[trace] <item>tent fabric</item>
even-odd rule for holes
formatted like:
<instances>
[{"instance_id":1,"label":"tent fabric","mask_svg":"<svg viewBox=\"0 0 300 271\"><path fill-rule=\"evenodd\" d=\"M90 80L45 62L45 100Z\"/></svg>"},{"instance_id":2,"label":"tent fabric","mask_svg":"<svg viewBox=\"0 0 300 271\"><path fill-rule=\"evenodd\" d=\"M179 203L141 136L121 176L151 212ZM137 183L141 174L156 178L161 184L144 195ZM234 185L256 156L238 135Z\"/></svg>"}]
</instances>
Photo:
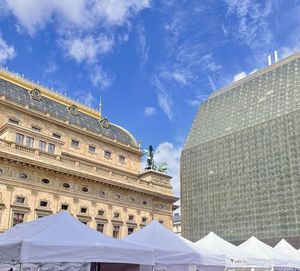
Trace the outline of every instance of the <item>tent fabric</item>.
<instances>
[{"instance_id":1,"label":"tent fabric","mask_svg":"<svg viewBox=\"0 0 300 271\"><path fill-rule=\"evenodd\" d=\"M196 242L195 245L199 248L208 250L216 253L220 253L225 255L225 261L227 267L253 267L272 268L272 262L269 258L253 254L252 252L246 251L241 248L239 248L223 239L217 235L215 233L211 232L203 238Z\"/></svg>"},{"instance_id":2,"label":"tent fabric","mask_svg":"<svg viewBox=\"0 0 300 271\"><path fill-rule=\"evenodd\" d=\"M148 265L153 265L153 251L144 247L131 244L104 235L90 228L71 216L67 211L63 211L56 214L44 217L30 222L19 224L0 235L0 263L34 263L41 262L45 263L58 262L69 262L73 263L78 262L97 262L120 263L128 263Z\"/></svg>"},{"instance_id":3,"label":"tent fabric","mask_svg":"<svg viewBox=\"0 0 300 271\"><path fill-rule=\"evenodd\" d=\"M274 267L282 267L280 268L289 267L298 267L298 261L285 256L277 252L275 249L259 240L253 236L247 240L238 247L242 248L248 251L256 254L257 255L262 255L272 260L272 263Z\"/></svg>"},{"instance_id":4,"label":"tent fabric","mask_svg":"<svg viewBox=\"0 0 300 271\"><path fill-rule=\"evenodd\" d=\"M224 259L222 255L201 250L196 250L184 241L183 241L181 237L170 231L163 226L157 221L155 220L143 228L138 231L131 234L123 239L127 242L138 245L143 245L150 249L154 250L155 260L156 267L158 265L204 265L225 266Z\"/></svg>"},{"instance_id":5,"label":"tent fabric","mask_svg":"<svg viewBox=\"0 0 300 271\"><path fill-rule=\"evenodd\" d=\"M300 253L291 245L284 239L282 239L274 248L277 252L288 257L295 258L300 260Z\"/></svg>"}]
</instances>

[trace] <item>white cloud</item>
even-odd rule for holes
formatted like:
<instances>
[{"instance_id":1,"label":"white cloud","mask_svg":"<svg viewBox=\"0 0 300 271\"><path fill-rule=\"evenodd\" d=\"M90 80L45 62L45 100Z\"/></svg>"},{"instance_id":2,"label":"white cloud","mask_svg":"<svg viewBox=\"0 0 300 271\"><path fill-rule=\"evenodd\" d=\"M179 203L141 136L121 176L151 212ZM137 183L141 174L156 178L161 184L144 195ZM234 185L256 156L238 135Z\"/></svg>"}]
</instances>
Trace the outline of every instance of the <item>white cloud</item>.
<instances>
[{"instance_id":1,"label":"white cloud","mask_svg":"<svg viewBox=\"0 0 300 271\"><path fill-rule=\"evenodd\" d=\"M184 85L187 84L187 77L185 73L181 71L177 70L175 70L172 74L173 79L174 79L178 82Z\"/></svg>"},{"instance_id":2,"label":"white cloud","mask_svg":"<svg viewBox=\"0 0 300 271\"><path fill-rule=\"evenodd\" d=\"M234 82L246 77L247 76L246 72L243 71L239 73L234 75L233 79L233 83Z\"/></svg>"},{"instance_id":3,"label":"white cloud","mask_svg":"<svg viewBox=\"0 0 300 271\"><path fill-rule=\"evenodd\" d=\"M172 183L174 194L174 195L179 196L180 194L180 157L182 148L179 146L174 146L172 143L168 142L162 142L156 149L157 153L154 158L157 163L166 162L168 165L168 169L167 174L171 176L172 176Z\"/></svg>"},{"instance_id":4,"label":"white cloud","mask_svg":"<svg viewBox=\"0 0 300 271\"><path fill-rule=\"evenodd\" d=\"M174 120L173 119L172 102L173 103L171 98L165 90L161 90L158 95L158 101L160 106L164 112L170 120Z\"/></svg>"},{"instance_id":5,"label":"white cloud","mask_svg":"<svg viewBox=\"0 0 300 271\"><path fill-rule=\"evenodd\" d=\"M228 8L228 12L231 13L235 13L240 17L246 16L248 12L251 5L251 1L253 0L245 0L241 1L237 0L227 0Z\"/></svg>"},{"instance_id":6,"label":"white cloud","mask_svg":"<svg viewBox=\"0 0 300 271\"><path fill-rule=\"evenodd\" d=\"M112 38L105 35L100 35L97 39L90 35L83 38L76 38L72 37L63 41L62 45L65 49L68 55L76 60L76 62L80 63L86 60L88 63L92 63L96 62L98 56L107 53L111 51L114 43Z\"/></svg>"},{"instance_id":7,"label":"white cloud","mask_svg":"<svg viewBox=\"0 0 300 271\"><path fill-rule=\"evenodd\" d=\"M45 70L45 74L51 74L56 72L58 68L55 62L51 61L48 63L48 65Z\"/></svg>"},{"instance_id":8,"label":"white cloud","mask_svg":"<svg viewBox=\"0 0 300 271\"><path fill-rule=\"evenodd\" d=\"M142 25L138 25L137 28L138 41L137 48L137 54L139 55L141 62L141 67L143 67L148 60L149 56L149 48L147 45L147 43L145 31L145 27Z\"/></svg>"},{"instance_id":9,"label":"white cloud","mask_svg":"<svg viewBox=\"0 0 300 271\"><path fill-rule=\"evenodd\" d=\"M274 6L272 1L268 1L246 0L242 1L234 0L226 0L228 7L228 14L236 16L237 20L236 24L231 26L231 32L235 35L234 37L238 39L242 42L246 44L252 49L258 51L264 51L269 49L273 44L273 34L270 26L267 19L272 14Z\"/></svg>"},{"instance_id":10,"label":"white cloud","mask_svg":"<svg viewBox=\"0 0 300 271\"><path fill-rule=\"evenodd\" d=\"M115 0L102 0L98 1L95 1L95 13L97 13L101 14L101 16L105 18L105 20L108 24L117 25L121 25L125 23L129 17L137 13L143 9L145 8L149 8L151 4L151 0L129 0L125 1Z\"/></svg>"},{"instance_id":11,"label":"white cloud","mask_svg":"<svg viewBox=\"0 0 300 271\"><path fill-rule=\"evenodd\" d=\"M85 104L89 106L91 106L96 100L94 96L93 96L91 92L89 92L85 94L80 97L80 101L81 101Z\"/></svg>"},{"instance_id":12,"label":"white cloud","mask_svg":"<svg viewBox=\"0 0 300 271\"><path fill-rule=\"evenodd\" d=\"M282 47L279 52L280 52L279 58L284 58L296 53L300 51L300 43L297 39L297 42L292 46L290 46Z\"/></svg>"},{"instance_id":13,"label":"white cloud","mask_svg":"<svg viewBox=\"0 0 300 271\"><path fill-rule=\"evenodd\" d=\"M130 0L126 1L112 0L75 0L45 0L41 1L37 0L5 0L4 9L10 11L17 19L19 24L30 34L35 34L38 30L43 29L48 22L56 21L60 23L62 27L69 27L71 26L79 28L92 28L100 24L105 25L121 25L128 23L128 19L143 9L151 6L151 0Z\"/></svg>"},{"instance_id":14,"label":"white cloud","mask_svg":"<svg viewBox=\"0 0 300 271\"><path fill-rule=\"evenodd\" d=\"M17 19L20 25L31 34L34 34L37 28L42 28L47 21L49 21L53 11L53 7L50 1L44 1L42 2L38 0L6 0L7 9L10 10Z\"/></svg>"},{"instance_id":15,"label":"white cloud","mask_svg":"<svg viewBox=\"0 0 300 271\"><path fill-rule=\"evenodd\" d=\"M187 100L187 103L192 106L197 106L197 107L203 102L206 100L207 100L208 96L207 94L197 94L195 98L191 100Z\"/></svg>"},{"instance_id":16,"label":"white cloud","mask_svg":"<svg viewBox=\"0 0 300 271\"><path fill-rule=\"evenodd\" d=\"M216 90L216 86L211 76L208 76L209 83L212 89L212 90Z\"/></svg>"},{"instance_id":17,"label":"white cloud","mask_svg":"<svg viewBox=\"0 0 300 271\"><path fill-rule=\"evenodd\" d=\"M53 25L57 33L60 46L67 56L73 59L78 63L85 63L88 70L101 64L102 58L113 50L116 43L123 43L127 41L131 25L130 19L144 9L151 7L151 0L75 0L3 0L5 1L1 6L5 15L14 15L17 21L16 27L21 31L26 32L31 35L35 35L39 31L43 29L49 24ZM105 88L112 84L112 76L107 76L107 72L98 72L93 77L93 84Z\"/></svg>"},{"instance_id":18,"label":"white cloud","mask_svg":"<svg viewBox=\"0 0 300 271\"><path fill-rule=\"evenodd\" d=\"M161 108L170 120L173 120L173 101L171 96L170 95L163 86L161 80L158 78L156 78L154 83L156 87L157 91L157 94L158 102Z\"/></svg>"},{"instance_id":19,"label":"white cloud","mask_svg":"<svg viewBox=\"0 0 300 271\"><path fill-rule=\"evenodd\" d=\"M156 108L150 106L146 106L148 107L145 107L144 111L144 115L149 117L155 115L156 113Z\"/></svg>"},{"instance_id":20,"label":"white cloud","mask_svg":"<svg viewBox=\"0 0 300 271\"><path fill-rule=\"evenodd\" d=\"M92 84L96 87L103 89L109 88L112 84L115 78L113 74L103 71L102 67L98 65L97 66L93 68L90 72L90 77Z\"/></svg>"},{"instance_id":21,"label":"white cloud","mask_svg":"<svg viewBox=\"0 0 300 271\"><path fill-rule=\"evenodd\" d=\"M256 72L258 70L256 69L253 70L249 73L248 74L244 71L238 73L233 76L233 82L235 82L244 78L247 77L247 76L252 74Z\"/></svg>"},{"instance_id":22,"label":"white cloud","mask_svg":"<svg viewBox=\"0 0 300 271\"><path fill-rule=\"evenodd\" d=\"M220 65L215 63L211 54L207 54L205 55L201 58L200 62L202 62L202 65L203 69L211 72L215 72L220 70L221 68L222 70L222 65Z\"/></svg>"},{"instance_id":23,"label":"white cloud","mask_svg":"<svg viewBox=\"0 0 300 271\"><path fill-rule=\"evenodd\" d=\"M12 45L8 45L6 41L2 38L1 33L0 36L0 65L6 64L7 60L10 60L14 58L16 54L14 47Z\"/></svg>"}]
</instances>

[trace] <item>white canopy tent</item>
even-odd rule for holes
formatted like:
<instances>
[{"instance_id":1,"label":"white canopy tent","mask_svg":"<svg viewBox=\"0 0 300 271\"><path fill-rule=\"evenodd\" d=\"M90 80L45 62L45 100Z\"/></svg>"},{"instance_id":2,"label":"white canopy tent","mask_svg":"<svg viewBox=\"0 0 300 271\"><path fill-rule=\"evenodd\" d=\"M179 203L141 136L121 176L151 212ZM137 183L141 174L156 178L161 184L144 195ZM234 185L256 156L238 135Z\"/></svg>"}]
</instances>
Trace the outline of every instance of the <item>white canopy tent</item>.
<instances>
[{"instance_id":1,"label":"white canopy tent","mask_svg":"<svg viewBox=\"0 0 300 271\"><path fill-rule=\"evenodd\" d=\"M73 217L66 211L62 212L35 220L27 223L19 224L0 235L0 264L6 263L10 264L21 263L57 263L61 262L80 263L100 262L113 263L125 263L145 265L154 265L153 251L144 247L134 245L104 235L86 226Z\"/></svg>"},{"instance_id":2,"label":"white canopy tent","mask_svg":"<svg viewBox=\"0 0 300 271\"><path fill-rule=\"evenodd\" d=\"M284 239L282 239L274 248L277 252L288 257L289 257L300 260L300 254L298 250L296 249L291 245Z\"/></svg>"},{"instance_id":3,"label":"white canopy tent","mask_svg":"<svg viewBox=\"0 0 300 271\"><path fill-rule=\"evenodd\" d=\"M216 253L221 253L225 255L226 267L243 267L254 268L252 267L271 269L272 267L272 261L267 257L262 257L264 256L254 254L241 248L239 248L223 239L211 231L210 233L203 238L196 242L195 245L200 248L215 252Z\"/></svg>"},{"instance_id":4,"label":"white canopy tent","mask_svg":"<svg viewBox=\"0 0 300 271\"><path fill-rule=\"evenodd\" d=\"M291 258L285 256L277 252L275 249L259 240L253 236L240 245L239 246L239 247L244 249L257 255L262 255L272 260L273 267L277 269L288 268L295 268L299 267L298 261Z\"/></svg>"},{"instance_id":5,"label":"white canopy tent","mask_svg":"<svg viewBox=\"0 0 300 271\"><path fill-rule=\"evenodd\" d=\"M126 237L122 240L138 245L143 245L150 249L154 249L155 259L155 270L170 270L174 271L179 270L191 270L191 267L202 266L202 270L208 269L219 270L224 270L225 263L223 255L205 251L203 250L193 248L193 245L189 244L187 240L184 241L183 237L181 237L170 231L163 226L158 221L154 220L150 224Z\"/></svg>"}]
</instances>

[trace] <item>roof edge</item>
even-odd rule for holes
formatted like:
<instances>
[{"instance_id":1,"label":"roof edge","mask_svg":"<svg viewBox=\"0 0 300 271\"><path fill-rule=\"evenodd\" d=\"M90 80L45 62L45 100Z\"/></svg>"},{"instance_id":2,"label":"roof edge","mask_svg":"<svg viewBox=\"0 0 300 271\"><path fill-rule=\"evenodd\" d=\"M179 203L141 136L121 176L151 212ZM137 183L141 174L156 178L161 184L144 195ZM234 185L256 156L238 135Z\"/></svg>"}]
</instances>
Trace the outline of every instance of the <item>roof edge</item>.
<instances>
[{"instance_id":1,"label":"roof edge","mask_svg":"<svg viewBox=\"0 0 300 271\"><path fill-rule=\"evenodd\" d=\"M234 89L234 88L247 82L268 72L274 69L282 66L298 58L300 58L300 51L296 53L291 55L276 62L271 65L264 67L257 71L241 79L231 83L211 93L207 100L209 100L218 96L230 90Z\"/></svg>"}]
</instances>

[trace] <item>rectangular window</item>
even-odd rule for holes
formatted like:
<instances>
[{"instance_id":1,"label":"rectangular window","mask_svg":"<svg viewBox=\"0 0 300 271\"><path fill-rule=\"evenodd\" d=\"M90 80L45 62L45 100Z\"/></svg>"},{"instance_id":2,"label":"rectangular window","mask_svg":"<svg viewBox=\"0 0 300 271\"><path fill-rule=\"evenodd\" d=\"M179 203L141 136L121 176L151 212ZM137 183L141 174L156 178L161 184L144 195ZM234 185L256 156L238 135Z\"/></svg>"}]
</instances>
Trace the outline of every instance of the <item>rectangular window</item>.
<instances>
[{"instance_id":1,"label":"rectangular window","mask_svg":"<svg viewBox=\"0 0 300 271\"><path fill-rule=\"evenodd\" d=\"M104 157L108 159L111 158L111 152L107 150L105 150L104 153Z\"/></svg>"},{"instance_id":2,"label":"rectangular window","mask_svg":"<svg viewBox=\"0 0 300 271\"><path fill-rule=\"evenodd\" d=\"M87 212L87 208L83 207L80 209L81 214L82 213L86 213Z\"/></svg>"},{"instance_id":3,"label":"rectangular window","mask_svg":"<svg viewBox=\"0 0 300 271\"><path fill-rule=\"evenodd\" d=\"M30 148L33 148L34 140L35 139L31 137L27 137L26 140L26 146Z\"/></svg>"},{"instance_id":4,"label":"rectangular window","mask_svg":"<svg viewBox=\"0 0 300 271\"><path fill-rule=\"evenodd\" d=\"M114 213L114 218L120 218L120 214L117 212Z\"/></svg>"},{"instance_id":5,"label":"rectangular window","mask_svg":"<svg viewBox=\"0 0 300 271\"><path fill-rule=\"evenodd\" d=\"M119 155L119 163L125 164L123 163L125 163L125 159L126 159L124 155Z\"/></svg>"},{"instance_id":6,"label":"rectangular window","mask_svg":"<svg viewBox=\"0 0 300 271\"><path fill-rule=\"evenodd\" d=\"M79 141L72 139L71 144L72 147L79 148Z\"/></svg>"},{"instance_id":7,"label":"rectangular window","mask_svg":"<svg viewBox=\"0 0 300 271\"><path fill-rule=\"evenodd\" d=\"M68 210L68 205L64 204L61 205L61 210Z\"/></svg>"},{"instance_id":8,"label":"rectangular window","mask_svg":"<svg viewBox=\"0 0 300 271\"><path fill-rule=\"evenodd\" d=\"M39 142L39 148L40 150L45 152L46 150L46 142L41 140Z\"/></svg>"},{"instance_id":9,"label":"rectangular window","mask_svg":"<svg viewBox=\"0 0 300 271\"><path fill-rule=\"evenodd\" d=\"M119 238L120 226L113 226L113 238Z\"/></svg>"},{"instance_id":10,"label":"rectangular window","mask_svg":"<svg viewBox=\"0 0 300 271\"><path fill-rule=\"evenodd\" d=\"M143 223L147 223L147 218L146 217L142 217L142 221Z\"/></svg>"},{"instance_id":11,"label":"rectangular window","mask_svg":"<svg viewBox=\"0 0 300 271\"><path fill-rule=\"evenodd\" d=\"M24 141L24 135L22 134L17 133L16 136L16 143L22 145L23 145Z\"/></svg>"},{"instance_id":12,"label":"rectangular window","mask_svg":"<svg viewBox=\"0 0 300 271\"><path fill-rule=\"evenodd\" d=\"M88 151L91 153L95 153L96 149L97 148L91 145L89 145Z\"/></svg>"},{"instance_id":13,"label":"rectangular window","mask_svg":"<svg viewBox=\"0 0 300 271\"><path fill-rule=\"evenodd\" d=\"M55 150L55 145L50 143L48 145L48 151L50 154L54 154Z\"/></svg>"},{"instance_id":14,"label":"rectangular window","mask_svg":"<svg viewBox=\"0 0 300 271\"><path fill-rule=\"evenodd\" d=\"M20 213L14 213L13 216L13 226L14 226L16 225L24 222L24 214Z\"/></svg>"},{"instance_id":15,"label":"rectangular window","mask_svg":"<svg viewBox=\"0 0 300 271\"><path fill-rule=\"evenodd\" d=\"M8 122L12 124L19 125L19 120L13 119L14 118L9 118Z\"/></svg>"},{"instance_id":16,"label":"rectangular window","mask_svg":"<svg viewBox=\"0 0 300 271\"><path fill-rule=\"evenodd\" d=\"M40 201L40 206L43 207L47 207L48 206L48 202L46 201Z\"/></svg>"},{"instance_id":17,"label":"rectangular window","mask_svg":"<svg viewBox=\"0 0 300 271\"><path fill-rule=\"evenodd\" d=\"M97 231L103 233L104 231L104 224L97 224Z\"/></svg>"},{"instance_id":18,"label":"rectangular window","mask_svg":"<svg viewBox=\"0 0 300 271\"><path fill-rule=\"evenodd\" d=\"M32 130L36 131L37 132L41 132L41 128L40 128L37 126L32 126Z\"/></svg>"},{"instance_id":19,"label":"rectangular window","mask_svg":"<svg viewBox=\"0 0 300 271\"><path fill-rule=\"evenodd\" d=\"M54 138L61 139L61 135L57 133L53 133L52 135Z\"/></svg>"},{"instance_id":20,"label":"rectangular window","mask_svg":"<svg viewBox=\"0 0 300 271\"><path fill-rule=\"evenodd\" d=\"M105 214L104 210L99 210L98 212L98 216L104 216L104 212Z\"/></svg>"},{"instance_id":21,"label":"rectangular window","mask_svg":"<svg viewBox=\"0 0 300 271\"><path fill-rule=\"evenodd\" d=\"M134 220L134 216L133 215L129 215L128 218L129 221L133 221Z\"/></svg>"},{"instance_id":22,"label":"rectangular window","mask_svg":"<svg viewBox=\"0 0 300 271\"><path fill-rule=\"evenodd\" d=\"M24 204L25 202L25 198L23 197L18 197L20 196L16 197L16 203L20 204Z\"/></svg>"},{"instance_id":23,"label":"rectangular window","mask_svg":"<svg viewBox=\"0 0 300 271\"><path fill-rule=\"evenodd\" d=\"M130 227L128 227L128 235L132 234L134 232L134 228Z\"/></svg>"}]
</instances>

